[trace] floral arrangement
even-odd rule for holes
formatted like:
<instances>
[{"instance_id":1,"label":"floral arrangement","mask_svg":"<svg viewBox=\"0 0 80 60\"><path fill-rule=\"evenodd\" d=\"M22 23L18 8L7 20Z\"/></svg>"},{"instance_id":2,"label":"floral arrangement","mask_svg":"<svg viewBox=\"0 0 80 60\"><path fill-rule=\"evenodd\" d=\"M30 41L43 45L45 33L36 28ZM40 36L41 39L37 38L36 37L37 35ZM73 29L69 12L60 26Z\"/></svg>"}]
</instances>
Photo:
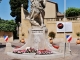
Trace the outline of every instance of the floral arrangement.
<instances>
[{"instance_id":1,"label":"floral arrangement","mask_svg":"<svg viewBox=\"0 0 80 60\"><path fill-rule=\"evenodd\" d=\"M37 50L33 48L28 48L30 49L27 49L25 53L36 53L37 51Z\"/></svg>"},{"instance_id":2,"label":"floral arrangement","mask_svg":"<svg viewBox=\"0 0 80 60\"><path fill-rule=\"evenodd\" d=\"M35 53L37 55L44 55L51 54L53 53L49 50L43 49L45 50L37 50L33 48L29 47L31 48L29 48L21 50L14 50L13 53L21 54L24 53Z\"/></svg>"},{"instance_id":3,"label":"floral arrangement","mask_svg":"<svg viewBox=\"0 0 80 60\"><path fill-rule=\"evenodd\" d=\"M22 50L14 50L13 53L21 54L26 52L26 50L24 49Z\"/></svg>"},{"instance_id":4,"label":"floral arrangement","mask_svg":"<svg viewBox=\"0 0 80 60\"><path fill-rule=\"evenodd\" d=\"M53 53L49 50L43 49L45 50L38 50L36 54L39 55L44 55L51 54Z\"/></svg>"},{"instance_id":5,"label":"floral arrangement","mask_svg":"<svg viewBox=\"0 0 80 60\"><path fill-rule=\"evenodd\" d=\"M21 50L16 50L18 49L13 50L13 53L21 54L24 53L36 53L38 51L36 50L35 49L30 47L30 48L25 49Z\"/></svg>"}]
</instances>

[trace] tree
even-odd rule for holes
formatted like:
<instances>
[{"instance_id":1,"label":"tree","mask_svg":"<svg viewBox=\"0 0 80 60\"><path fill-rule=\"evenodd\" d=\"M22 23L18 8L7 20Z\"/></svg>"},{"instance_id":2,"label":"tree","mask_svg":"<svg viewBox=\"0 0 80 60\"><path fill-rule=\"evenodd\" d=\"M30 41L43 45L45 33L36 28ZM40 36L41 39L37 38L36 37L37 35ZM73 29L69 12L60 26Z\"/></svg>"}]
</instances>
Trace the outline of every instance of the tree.
<instances>
[{"instance_id":1,"label":"tree","mask_svg":"<svg viewBox=\"0 0 80 60\"><path fill-rule=\"evenodd\" d=\"M15 31L16 26L17 26L15 22L13 21L15 20L8 20L0 19L0 31L12 32Z\"/></svg>"},{"instance_id":2,"label":"tree","mask_svg":"<svg viewBox=\"0 0 80 60\"><path fill-rule=\"evenodd\" d=\"M80 14L80 9L79 8L71 7L67 9L66 12L66 17L72 17L79 16Z\"/></svg>"},{"instance_id":3,"label":"tree","mask_svg":"<svg viewBox=\"0 0 80 60\"><path fill-rule=\"evenodd\" d=\"M0 0L0 4L1 2L3 0Z\"/></svg>"},{"instance_id":4,"label":"tree","mask_svg":"<svg viewBox=\"0 0 80 60\"><path fill-rule=\"evenodd\" d=\"M16 23L21 22L21 4L23 4L24 9L27 9L28 7L28 0L10 0L9 4L10 4L11 11L10 15L13 17L15 17L15 19Z\"/></svg>"}]
</instances>

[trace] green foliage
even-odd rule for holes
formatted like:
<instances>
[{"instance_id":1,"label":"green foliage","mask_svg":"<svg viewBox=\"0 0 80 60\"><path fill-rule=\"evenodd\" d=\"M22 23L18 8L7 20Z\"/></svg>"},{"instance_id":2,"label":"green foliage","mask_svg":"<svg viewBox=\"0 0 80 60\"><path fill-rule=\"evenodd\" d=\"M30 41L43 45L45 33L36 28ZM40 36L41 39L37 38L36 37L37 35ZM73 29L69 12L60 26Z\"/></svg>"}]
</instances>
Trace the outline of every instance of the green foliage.
<instances>
[{"instance_id":1,"label":"green foliage","mask_svg":"<svg viewBox=\"0 0 80 60\"><path fill-rule=\"evenodd\" d=\"M1 2L3 0L0 0L0 4Z\"/></svg>"},{"instance_id":2,"label":"green foliage","mask_svg":"<svg viewBox=\"0 0 80 60\"><path fill-rule=\"evenodd\" d=\"M28 0L10 0L9 4L10 4L11 11L10 15L13 17L15 17L16 23L21 22L21 4L23 4L24 9L27 9L28 7Z\"/></svg>"},{"instance_id":3,"label":"green foliage","mask_svg":"<svg viewBox=\"0 0 80 60\"><path fill-rule=\"evenodd\" d=\"M77 32L76 35L79 36L80 36L80 32Z\"/></svg>"},{"instance_id":4,"label":"green foliage","mask_svg":"<svg viewBox=\"0 0 80 60\"><path fill-rule=\"evenodd\" d=\"M66 17L72 17L79 16L80 14L80 8L71 7L67 9L66 12Z\"/></svg>"},{"instance_id":5,"label":"green foliage","mask_svg":"<svg viewBox=\"0 0 80 60\"><path fill-rule=\"evenodd\" d=\"M15 31L17 25L16 24L14 21L15 20L6 20L0 19L0 31L4 31L8 32L9 31L10 32Z\"/></svg>"},{"instance_id":6,"label":"green foliage","mask_svg":"<svg viewBox=\"0 0 80 60\"><path fill-rule=\"evenodd\" d=\"M55 33L54 32L50 32L49 34L49 38L50 36L52 40L53 37L54 40L55 36Z\"/></svg>"}]
</instances>

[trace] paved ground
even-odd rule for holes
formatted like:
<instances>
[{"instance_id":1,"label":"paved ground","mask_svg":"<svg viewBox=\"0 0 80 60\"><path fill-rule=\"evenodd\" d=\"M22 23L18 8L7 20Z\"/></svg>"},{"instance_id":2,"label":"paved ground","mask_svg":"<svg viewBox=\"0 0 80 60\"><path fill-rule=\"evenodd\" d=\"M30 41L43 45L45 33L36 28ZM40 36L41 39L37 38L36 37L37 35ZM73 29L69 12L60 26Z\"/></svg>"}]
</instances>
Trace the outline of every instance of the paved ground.
<instances>
[{"instance_id":1,"label":"paved ground","mask_svg":"<svg viewBox=\"0 0 80 60\"><path fill-rule=\"evenodd\" d=\"M63 60L80 60L80 45L77 45L73 43L71 43L71 47L72 55L64 58L56 58L52 60L60 60L58 59ZM20 59L15 59L12 57L7 56L4 52L5 48L5 44L1 45L0 46L0 60L18 60ZM22 46L24 44L20 43L12 43L13 47L14 45L18 46Z\"/></svg>"}]
</instances>

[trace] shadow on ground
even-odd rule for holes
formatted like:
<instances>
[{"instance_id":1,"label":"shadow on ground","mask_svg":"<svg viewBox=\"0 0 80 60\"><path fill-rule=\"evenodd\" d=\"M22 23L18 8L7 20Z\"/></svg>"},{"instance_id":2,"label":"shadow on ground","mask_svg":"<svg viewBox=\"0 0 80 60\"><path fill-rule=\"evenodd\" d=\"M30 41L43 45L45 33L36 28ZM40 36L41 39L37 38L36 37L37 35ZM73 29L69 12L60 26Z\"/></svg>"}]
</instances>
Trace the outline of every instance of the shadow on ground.
<instances>
[{"instance_id":1,"label":"shadow on ground","mask_svg":"<svg viewBox=\"0 0 80 60\"><path fill-rule=\"evenodd\" d=\"M0 48L2 48L6 47L6 45L0 45Z\"/></svg>"}]
</instances>

